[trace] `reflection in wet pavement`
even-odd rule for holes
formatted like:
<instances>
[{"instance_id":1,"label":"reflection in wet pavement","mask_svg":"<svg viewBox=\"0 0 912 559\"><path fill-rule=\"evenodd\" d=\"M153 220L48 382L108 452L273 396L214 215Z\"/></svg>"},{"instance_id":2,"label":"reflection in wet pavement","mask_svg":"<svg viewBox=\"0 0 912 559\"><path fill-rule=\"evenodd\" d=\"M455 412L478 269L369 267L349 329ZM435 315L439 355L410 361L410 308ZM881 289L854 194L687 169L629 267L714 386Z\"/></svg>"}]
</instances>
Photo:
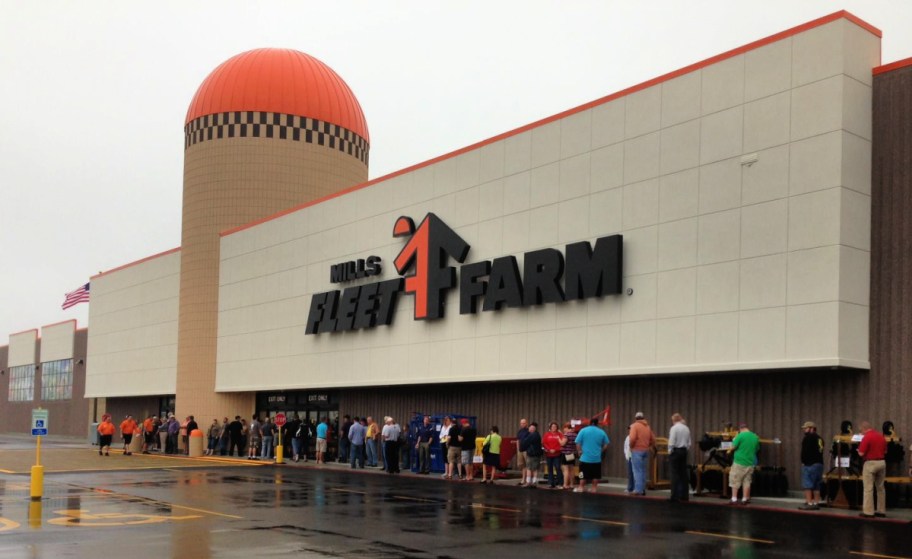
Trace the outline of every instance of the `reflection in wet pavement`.
<instances>
[{"instance_id":1,"label":"reflection in wet pavement","mask_svg":"<svg viewBox=\"0 0 912 559\"><path fill-rule=\"evenodd\" d=\"M48 478L43 502L29 503L27 477L0 476L0 557L95 557L109 555L113 542L127 541L138 557L267 557L291 554L306 557L389 557L422 559L432 557L495 557L499 559L545 554L551 557L676 557L686 558L845 555L854 550L898 557L910 556L910 531L907 525L861 522L846 518L826 518L722 506L674 505L657 501L481 485L330 470L258 468L254 471L222 468L215 470L154 471L56 475ZM788 523L800 518L801 529L793 529Z\"/></svg>"}]
</instances>

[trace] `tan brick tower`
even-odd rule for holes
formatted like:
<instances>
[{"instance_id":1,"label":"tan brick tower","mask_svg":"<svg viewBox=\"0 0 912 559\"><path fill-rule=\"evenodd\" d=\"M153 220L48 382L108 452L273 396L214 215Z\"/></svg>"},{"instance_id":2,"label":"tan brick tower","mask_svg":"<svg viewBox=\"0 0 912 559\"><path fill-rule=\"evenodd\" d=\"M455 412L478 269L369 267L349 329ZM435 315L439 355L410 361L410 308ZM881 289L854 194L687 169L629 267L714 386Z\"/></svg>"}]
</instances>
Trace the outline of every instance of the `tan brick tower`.
<instances>
[{"instance_id":1,"label":"tan brick tower","mask_svg":"<svg viewBox=\"0 0 912 559\"><path fill-rule=\"evenodd\" d=\"M254 393L215 393L220 233L368 180L369 135L361 107L344 81L329 67L304 53L282 49L259 49L237 55L216 68L200 86L189 108L186 120L176 404L178 418L194 413L205 424L214 417L248 415L254 411ZM251 376L266 374L251 364Z\"/></svg>"}]
</instances>

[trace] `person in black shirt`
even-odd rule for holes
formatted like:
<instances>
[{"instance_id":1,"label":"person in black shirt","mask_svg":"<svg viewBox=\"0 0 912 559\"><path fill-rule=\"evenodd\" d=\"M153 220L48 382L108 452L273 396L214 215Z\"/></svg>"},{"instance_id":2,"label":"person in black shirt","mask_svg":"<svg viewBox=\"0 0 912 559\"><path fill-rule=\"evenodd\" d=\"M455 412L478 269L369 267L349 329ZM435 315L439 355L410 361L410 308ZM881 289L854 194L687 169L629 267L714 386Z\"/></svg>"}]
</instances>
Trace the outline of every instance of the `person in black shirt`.
<instances>
[{"instance_id":1,"label":"person in black shirt","mask_svg":"<svg viewBox=\"0 0 912 559\"><path fill-rule=\"evenodd\" d=\"M302 423L297 413L295 413L292 420L288 422L283 427L283 442L286 436L292 448L292 460L297 463L300 457L301 442L297 435L301 427Z\"/></svg>"},{"instance_id":2,"label":"person in black shirt","mask_svg":"<svg viewBox=\"0 0 912 559\"><path fill-rule=\"evenodd\" d=\"M447 455L447 461L450 467L451 478L460 479L459 470L459 464L461 457L461 445L460 438L461 430L458 422L454 422L450 428Z\"/></svg>"},{"instance_id":3,"label":"person in black shirt","mask_svg":"<svg viewBox=\"0 0 912 559\"><path fill-rule=\"evenodd\" d=\"M463 471L463 478L467 481L472 481L474 477L474 457L476 446L477 430L469 423L468 419L463 419L463 423L459 437L461 449L461 459Z\"/></svg>"},{"instance_id":4,"label":"person in black shirt","mask_svg":"<svg viewBox=\"0 0 912 559\"><path fill-rule=\"evenodd\" d=\"M520 428L517 433L514 443L516 446L516 469L520 470L523 478L519 486L522 487L526 486L524 473L525 471L525 460L526 456L520 447L523 441L528 435L529 431L527 419L524 418L520 420Z\"/></svg>"},{"instance_id":5,"label":"person in black shirt","mask_svg":"<svg viewBox=\"0 0 912 559\"><path fill-rule=\"evenodd\" d=\"M348 437L348 433L352 425L352 421L350 415L344 415L341 429L338 434L339 436L339 446L338 461L342 463L347 463L349 456L350 442Z\"/></svg>"},{"instance_id":6,"label":"person in black shirt","mask_svg":"<svg viewBox=\"0 0 912 559\"><path fill-rule=\"evenodd\" d=\"M241 441L243 426L240 421L240 416L235 416L234 420L228 424L227 428L229 439L228 456L232 456L235 455L235 449L239 458L242 453L242 441Z\"/></svg>"},{"instance_id":7,"label":"person in black shirt","mask_svg":"<svg viewBox=\"0 0 912 559\"><path fill-rule=\"evenodd\" d=\"M537 430L538 424L533 422L529 424L528 434L522 441L519 448L520 451L525 453L525 463L523 473L523 481L526 487L536 489L538 481L538 471L539 471L543 454L542 439L540 434Z\"/></svg>"},{"instance_id":8,"label":"person in black shirt","mask_svg":"<svg viewBox=\"0 0 912 559\"><path fill-rule=\"evenodd\" d=\"M806 501L799 509L804 510L819 510L820 496L820 487L822 482L823 468L823 458L824 440L817 434L815 423L808 421L801 426L805 433L801 448L801 460L802 464L801 479Z\"/></svg>"},{"instance_id":9,"label":"person in black shirt","mask_svg":"<svg viewBox=\"0 0 912 559\"><path fill-rule=\"evenodd\" d=\"M190 415L188 418L184 437L185 451L189 456L189 445L190 435L193 431L199 429L198 424L195 420L194 416Z\"/></svg>"}]
</instances>

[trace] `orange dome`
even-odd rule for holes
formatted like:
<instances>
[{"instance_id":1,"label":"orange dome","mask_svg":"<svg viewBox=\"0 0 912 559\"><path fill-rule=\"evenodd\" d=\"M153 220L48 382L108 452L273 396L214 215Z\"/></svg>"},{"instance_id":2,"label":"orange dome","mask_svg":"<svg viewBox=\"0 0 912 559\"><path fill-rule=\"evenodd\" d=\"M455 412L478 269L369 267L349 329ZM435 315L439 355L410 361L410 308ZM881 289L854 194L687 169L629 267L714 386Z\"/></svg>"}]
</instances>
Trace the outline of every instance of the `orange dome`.
<instances>
[{"instance_id":1,"label":"orange dome","mask_svg":"<svg viewBox=\"0 0 912 559\"><path fill-rule=\"evenodd\" d=\"M241 53L221 64L202 82L189 107L185 124L205 115L236 111L253 111L272 112L307 117L337 125L349 130L369 141L367 125L360 105L347 84L330 68L322 62L304 53L288 49L263 48Z\"/></svg>"}]
</instances>

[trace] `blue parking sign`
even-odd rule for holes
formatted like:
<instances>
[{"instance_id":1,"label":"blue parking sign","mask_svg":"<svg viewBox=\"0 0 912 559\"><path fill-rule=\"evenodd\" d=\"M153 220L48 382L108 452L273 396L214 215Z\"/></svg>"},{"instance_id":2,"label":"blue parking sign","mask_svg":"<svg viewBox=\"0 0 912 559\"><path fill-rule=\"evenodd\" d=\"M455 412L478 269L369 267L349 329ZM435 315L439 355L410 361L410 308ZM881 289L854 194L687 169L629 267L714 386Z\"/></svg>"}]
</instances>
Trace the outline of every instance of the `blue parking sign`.
<instances>
[{"instance_id":1,"label":"blue parking sign","mask_svg":"<svg viewBox=\"0 0 912 559\"><path fill-rule=\"evenodd\" d=\"M37 409L32 411L31 436L44 436L48 435L49 427L49 414L48 410Z\"/></svg>"}]
</instances>

